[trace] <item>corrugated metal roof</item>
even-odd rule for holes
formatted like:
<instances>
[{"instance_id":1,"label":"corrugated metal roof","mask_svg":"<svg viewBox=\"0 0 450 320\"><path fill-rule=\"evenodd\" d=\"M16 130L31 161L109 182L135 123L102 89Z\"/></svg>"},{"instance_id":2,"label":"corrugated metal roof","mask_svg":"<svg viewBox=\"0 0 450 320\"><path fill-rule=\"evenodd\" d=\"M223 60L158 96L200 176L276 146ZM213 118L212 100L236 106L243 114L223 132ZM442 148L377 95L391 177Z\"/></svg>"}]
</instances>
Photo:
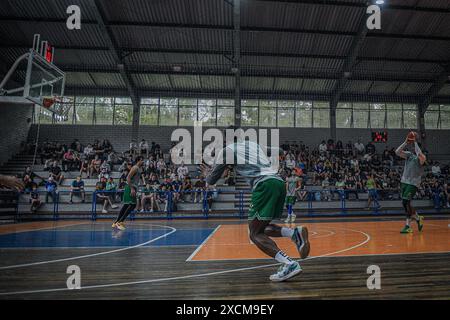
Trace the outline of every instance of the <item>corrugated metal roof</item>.
<instances>
[{"instance_id":1,"label":"corrugated metal roof","mask_svg":"<svg viewBox=\"0 0 450 320\"><path fill-rule=\"evenodd\" d=\"M360 19L364 13L364 9L348 7L334 7L320 4L313 6L306 4L287 3L244 1L242 4L241 14L242 18L241 22L242 26L254 26L271 27L290 28L339 31L348 32L357 31L357 27Z\"/></svg>"},{"instance_id":2,"label":"corrugated metal roof","mask_svg":"<svg viewBox=\"0 0 450 320\"><path fill-rule=\"evenodd\" d=\"M89 0L59 0L55 1L41 0L2 0L0 3L0 16L12 16L10 15L32 18L48 18L52 19L56 18L65 19L69 16L66 12L67 8L72 5L78 5L82 13L82 19L89 20L95 19L91 10L89 10Z\"/></svg>"},{"instance_id":3,"label":"corrugated metal roof","mask_svg":"<svg viewBox=\"0 0 450 320\"><path fill-rule=\"evenodd\" d=\"M203 24L232 25L232 7L222 0L128 0L102 0L102 4L105 9L108 21L128 21L142 23L165 23L188 24Z\"/></svg>"},{"instance_id":4,"label":"corrugated metal roof","mask_svg":"<svg viewBox=\"0 0 450 320\"><path fill-rule=\"evenodd\" d=\"M159 89L170 88L170 81L168 75L150 74L134 74L133 73L132 78L136 86L141 89L148 88L157 88Z\"/></svg>"},{"instance_id":5,"label":"corrugated metal roof","mask_svg":"<svg viewBox=\"0 0 450 320\"><path fill-rule=\"evenodd\" d=\"M132 74L138 88L153 88L171 90L232 90L234 83L233 76L203 75L209 73L229 74L232 66L233 30L207 29L216 26L233 27L233 7L223 0L99 0L108 21L119 25L110 26L119 46L125 50L125 62L129 68L138 72L157 72L172 71L175 64L182 67L180 74ZM344 57L349 54L354 36L333 34L339 32L356 34L366 0L344 0L349 4L355 3L359 6L332 6L330 0L326 4L303 4L288 2L246 0L241 2L242 15L241 22L242 27L281 28L288 30L302 29L328 32L329 34L264 31L241 31L241 52L255 55L241 55L241 65L245 75L242 79L243 90L277 92L308 92L331 93L337 80L282 78L299 74L330 73L333 77L342 71ZM449 13L414 10L398 10L382 9L382 31L370 31L359 52L359 56L396 59L400 61L358 61L352 73L368 80L352 80L347 82L344 92L358 94L393 94L412 95L425 94L442 70L441 63L450 60L450 41L388 38L372 36L376 33L450 37ZM68 73L67 86L110 88L124 88L123 80L117 72L117 63L110 51L97 49L109 47L106 37L96 23L83 24L81 30L69 31L64 22L67 17L66 8L73 4L81 6L83 20L95 20L88 0L2 0L0 4L0 41L4 44L31 45L34 33L38 32L56 46L55 64L69 67L81 71ZM450 0L389 0L389 5L450 9ZM8 48L4 45L0 50L2 69L8 68L21 53L26 52L26 48ZM371 75L385 79L404 78L430 79L429 83L388 81L370 82ZM159 24L198 25L194 28L182 27L150 27L145 24ZM42 22L23 21L23 18L42 20L49 18L62 20L59 22ZM292 57L287 55L307 55L330 56L330 58ZM20 23L2 19L7 16L22 17ZM435 60L439 63L401 61L410 59ZM129 53L127 48L136 48L149 51ZM450 95L447 84L439 94ZM97 50L78 49L74 47L95 47ZM98 69L98 73L83 71ZM129 26L126 22L143 25ZM107 68L114 72L102 72ZM273 73L281 77L273 79ZM258 51L266 56L257 56Z\"/></svg>"},{"instance_id":6,"label":"corrugated metal roof","mask_svg":"<svg viewBox=\"0 0 450 320\"><path fill-rule=\"evenodd\" d=\"M278 52L287 53L310 54L344 55L348 53L353 37L349 36L338 36L314 34L285 33L279 32L243 32L241 35L241 47L242 51L251 52Z\"/></svg>"},{"instance_id":7,"label":"corrugated metal roof","mask_svg":"<svg viewBox=\"0 0 450 320\"><path fill-rule=\"evenodd\" d=\"M288 92L292 91L293 92L297 92L301 93L302 91L303 83L303 79L282 78L278 78L275 80L275 84L274 89L278 91L284 92Z\"/></svg>"},{"instance_id":8,"label":"corrugated metal roof","mask_svg":"<svg viewBox=\"0 0 450 320\"><path fill-rule=\"evenodd\" d=\"M442 89L439 91L438 95L443 96L450 96L450 84L445 84L447 85L444 85Z\"/></svg>"},{"instance_id":9,"label":"corrugated metal roof","mask_svg":"<svg viewBox=\"0 0 450 320\"><path fill-rule=\"evenodd\" d=\"M234 88L234 84L235 82L234 77L222 76L200 76L201 87L202 89L221 90L231 90Z\"/></svg>"},{"instance_id":10,"label":"corrugated metal roof","mask_svg":"<svg viewBox=\"0 0 450 320\"><path fill-rule=\"evenodd\" d=\"M405 95L409 94L414 95L420 95L424 94L429 90L432 85L431 83L414 83L402 82L396 91L397 94L401 94Z\"/></svg>"},{"instance_id":11,"label":"corrugated metal roof","mask_svg":"<svg viewBox=\"0 0 450 320\"><path fill-rule=\"evenodd\" d=\"M372 84L372 81L348 80L350 81L347 81L346 85L344 89L344 93L363 94L367 93L367 92L370 88Z\"/></svg>"},{"instance_id":12,"label":"corrugated metal roof","mask_svg":"<svg viewBox=\"0 0 450 320\"><path fill-rule=\"evenodd\" d=\"M393 94L399 84L398 82L397 82L377 81L374 81L371 86L368 92L366 93L373 94Z\"/></svg>"},{"instance_id":13,"label":"corrugated metal roof","mask_svg":"<svg viewBox=\"0 0 450 320\"><path fill-rule=\"evenodd\" d=\"M316 79L305 79L303 82L303 87L302 87L304 92L326 93L326 94L331 92L334 88L336 84L336 80Z\"/></svg>"},{"instance_id":14,"label":"corrugated metal roof","mask_svg":"<svg viewBox=\"0 0 450 320\"><path fill-rule=\"evenodd\" d=\"M16 44L26 44L32 47L33 41L33 35L36 33L40 33L41 37L41 41L47 40L56 47L61 46L77 46L106 47L107 43L104 36L101 32L97 25L92 25L88 24L82 26L81 30L73 31L67 29L66 25L58 22L25 22L1 21L0 36L3 42L3 43Z\"/></svg>"},{"instance_id":15,"label":"corrugated metal roof","mask_svg":"<svg viewBox=\"0 0 450 320\"><path fill-rule=\"evenodd\" d=\"M118 88L125 88L126 86L120 74L118 73L91 73L90 75L96 85L101 87Z\"/></svg>"},{"instance_id":16,"label":"corrugated metal roof","mask_svg":"<svg viewBox=\"0 0 450 320\"><path fill-rule=\"evenodd\" d=\"M170 28L135 26L116 26L112 28L117 39L119 46L124 47L141 48L182 49L215 50L231 50L232 40L232 31L227 31L204 29Z\"/></svg>"}]
</instances>

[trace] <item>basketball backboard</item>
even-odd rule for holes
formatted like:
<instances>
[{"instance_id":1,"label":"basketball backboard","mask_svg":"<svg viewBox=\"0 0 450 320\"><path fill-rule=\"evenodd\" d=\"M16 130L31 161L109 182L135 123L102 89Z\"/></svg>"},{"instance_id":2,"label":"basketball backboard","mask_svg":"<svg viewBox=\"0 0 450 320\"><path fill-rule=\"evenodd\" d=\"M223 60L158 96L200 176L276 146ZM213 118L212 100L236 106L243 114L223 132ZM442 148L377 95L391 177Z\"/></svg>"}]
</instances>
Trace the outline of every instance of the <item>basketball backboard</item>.
<instances>
[{"instance_id":1,"label":"basketball backboard","mask_svg":"<svg viewBox=\"0 0 450 320\"><path fill-rule=\"evenodd\" d=\"M65 81L65 73L61 70L53 63L54 51L47 41L40 42L40 36L35 34L33 47L29 51L18 58L8 72L0 84L0 96L9 96L22 97L36 104L43 106L43 99L50 97L61 97L64 95Z\"/></svg>"}]
</instances>

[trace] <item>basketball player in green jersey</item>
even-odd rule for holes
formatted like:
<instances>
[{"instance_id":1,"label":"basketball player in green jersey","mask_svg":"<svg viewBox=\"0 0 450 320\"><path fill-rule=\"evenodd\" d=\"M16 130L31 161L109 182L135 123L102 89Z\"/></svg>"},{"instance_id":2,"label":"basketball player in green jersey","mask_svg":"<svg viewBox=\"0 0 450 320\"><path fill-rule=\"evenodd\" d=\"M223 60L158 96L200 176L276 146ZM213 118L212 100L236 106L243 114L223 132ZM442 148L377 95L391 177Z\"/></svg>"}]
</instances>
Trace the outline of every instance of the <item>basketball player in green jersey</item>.
<instances>
[{"instance_id":1,"label":"basketball player in green jersey","mask_svg":"<svg viewBox=\"0 0 450 320\"><path fill-rule=\"evenodd\" d=\"M125 230L124 222L127 217L135 208L137 203L137 199L136 194L138 190L139 183L141 176L141 169L143 165L144 161L143 156L137 156L135 160L135 165L131 169L127 177L127 184L125 185L123 197L123 205L115 222L112 224L112 228L116 228L120 230Z\"/></svg>"},{"instance_id":2,"label":"basketball player in green jersey","mask_svg":"<svg viewBox=\"0 0 450 320\"><path fill-rule=\"evenodd\" d=\"M308 239L308 229L302 225L295 228L282 227L272 223L272 220L280 218L282 214L286 195L285 181L278 175L278 170L272 166L271 162L260 146L256 142L246 141L244 142L236 142L225 147L216 157L212 168L202 164L202 172L206 179L208 185L214 185L220 178L229 164L225 164L224 157L228 152L236 159L233 163L237 173L246 178L252 189L251 203L248 220L250 239L260 250L282 264L276 273L270 276L271 281L279 282L284 281L300 273L302 269L297 261L292 260L270 237L286 237L291 239L296 245L301 258L305 259L309 254L310 246Z\"/></svg>"},{"instance_id":3,"label":"basketball player in green jersey","mask_svg":"<svg viewBox=\"0 0 450 320\"><path fill-rule=\"evenodd\" d=\"M417 134L413 132L410 132L405 142L399 146L396 152L397 155L405 160L405 165L401 180L401 193L402 203L406 213L406 223L404 227L401 231L401 233L412 233L413 231L410 225L410 220L412 219L416 220L418 226L418 230L422 232L423 226L423 217L418 215L415 209L412 207L411 202L419 187L424 170L423 166L426 160L426 156L422 152L416 141ZM404 149L407 145L414 146L414 152L406 151Z\"/></svg>"}]
</instances>

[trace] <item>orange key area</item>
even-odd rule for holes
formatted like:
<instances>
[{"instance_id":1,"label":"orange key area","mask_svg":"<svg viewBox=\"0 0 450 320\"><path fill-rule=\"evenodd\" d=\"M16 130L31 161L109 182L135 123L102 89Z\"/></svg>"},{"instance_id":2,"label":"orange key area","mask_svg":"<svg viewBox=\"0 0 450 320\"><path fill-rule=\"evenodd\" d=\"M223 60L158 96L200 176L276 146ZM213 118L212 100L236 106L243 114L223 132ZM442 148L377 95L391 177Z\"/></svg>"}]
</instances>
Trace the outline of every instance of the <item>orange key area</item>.
<instances>
[{"instance_id":1,"label":"orange key area","mask_svg":"<svg viewBox=\"0 0 450 320\"><path fill-rule=\"evenodd\" d=\"M400 234L404 221L382 221L360 222L308 223L303 225L308 227L311 246L310 257L335 256L378 255L398 254L427 253L450 252L450 229L448 220L425 220L423 232L418 232L416 222L410 224L415 232L411 234ZM249 239L248 225L221 225L191 259L193 261L229 260L264 259L270 258L259 250ZM272 238L280 248L293 258L299 258L298 252L292 241L286 238Z\"/></svg>"}]
</instances>

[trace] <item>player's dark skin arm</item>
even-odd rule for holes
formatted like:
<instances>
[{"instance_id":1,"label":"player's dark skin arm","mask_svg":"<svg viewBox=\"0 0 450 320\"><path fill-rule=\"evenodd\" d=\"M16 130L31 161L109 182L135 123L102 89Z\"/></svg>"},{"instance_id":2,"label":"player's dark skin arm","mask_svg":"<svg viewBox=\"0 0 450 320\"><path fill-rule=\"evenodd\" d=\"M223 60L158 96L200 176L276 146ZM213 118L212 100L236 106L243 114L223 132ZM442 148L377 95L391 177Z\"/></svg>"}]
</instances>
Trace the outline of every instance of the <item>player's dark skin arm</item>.
<instances>
[{"instance_id":1,"label":"player's dark skin arm","mask_svg":"<svg viewBox=\"0 0 450 320\"><path fill-rule=\"evenodd\" d=\"M133 185L131 179L136 175L137 171L138 170L136 166L133 166L129 173L127 177L127 183L130 187L131 191L131 196L134 197L136 196L136 189Z\"/></svg>"}]
</instances>

